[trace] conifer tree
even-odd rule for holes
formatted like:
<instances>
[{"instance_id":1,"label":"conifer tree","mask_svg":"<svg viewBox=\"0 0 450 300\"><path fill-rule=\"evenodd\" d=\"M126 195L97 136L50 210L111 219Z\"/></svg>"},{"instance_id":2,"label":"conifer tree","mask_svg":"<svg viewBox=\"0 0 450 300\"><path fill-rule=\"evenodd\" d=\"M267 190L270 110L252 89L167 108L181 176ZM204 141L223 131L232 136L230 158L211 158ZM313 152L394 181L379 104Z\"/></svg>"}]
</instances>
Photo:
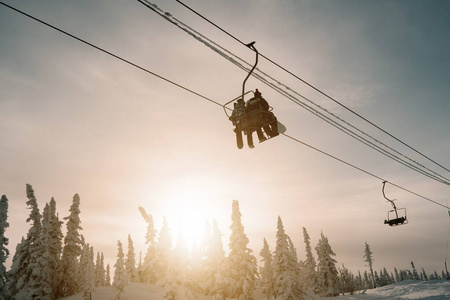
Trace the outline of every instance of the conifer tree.
<instances>
[{"instance_id":1,"label":"conifer tree","mask_svg":"<svg viewBox=\"0 0 450 300\"><path fill-rule=\"evenodd\" d=\"M125 272L127 275L130 282L138 282L136 266L135 252L133 243L130 233L128 236L128 250L126 259L125 264Z\"/></svg>"},{"instance_id":2,"label":"conifer tree","mask_svg":"<svg viewBox=\"0 0 450 300\"><path fill-rule=\"evenodd\" d=\"M341 269L340 267L338 271L339 273L339 279L340 291L344 296L344 293L349 293L353 295L355 291L355 280L354 276L348 268L346 268L343 263Z\"/></svg>"},{"instance_id":3,"label":"conifer tree","mask_svg":"<svg viewBox=\"0 0 450 300\"><path fill-rule=\"evenodd\" d=\"M310 243L310 238L308 233L305 227L303 227L303 233L305 245L306 255L306 259L304 263L304 286L305 290L311 290L316 292L317 286L317 281L316 262L312 253L312 251Z\"/></svg>"},{"instance_id":4,"label":"conifer tree","mask_svg":"<svg viewBox=\"0 0 450 300\"><path fill-rule=\"evenodd\" d=\"M207 269L206 276L205 280L209 280L207 284L210 290L209 294L213 295L216 299L224 299L228 282L226 271L227 269L225 253L224 248L223 250L222 234L219 229L216 220L213 220L212 231L211 237L206 259L207 259Z\"/></svg>"},{"instance_id":5,"label":"conifer tree","mask_svg":"<svg viewBox=\"0 0 450 300\"><path fill-rule=\"evenodd\" d=\"M42 226L42 231L39 242L41 245L43 253L41 260L41 275L50 286L52 291L52 297L56 297L61 279L61 263L62 241L63 236L61 228L63 222L59 220L59 218L56 212L56 200L52 197L49 203L47 203L43 211Z\"/></svg>"},{"instance_id":6,"label":"conifer tree","mask_svg":"<svg viewBox=\"0 0 450 300\"><path fill-rule=\"evenodd\" d=\"M127 276L125 271L124 260L124 255L122 247L122 243L118 240L118 251L117 260L115 265L115 271L114 280L112 286L113 286L116 293L115 292L114 300L123 300L127 299L125 295L125 287L127 284Z\"/></svg>"},{"instance_id":7,"label":"conifer tree","mask_svg":"<svg viewBox=\"0 0 450 300\"><path fill-rule=\"evenodd\" d=\"M156 284L162 286L167 280L169 264L171 263L171 255L172 244L168 224L166 218L163 218L163 224L160 231L157 245L155 251L155 272L157 276L157 280Z\"/></svg>"},{"instance_id":8,"label":"conifer tree","mask_svg":"<svg viewBox=\"0 0 450 300\"><path fill-rule=\"evenodd\" d=\"M366 242L365 241L365 245L364 256L363 257L365 262L369 263L368 264L371 276L371 281L369 281L371 284L370 288L376 288L376 284L373 269L373 261L372 252L368 243Z\"/></svg>"},{"instance_id":9,"label":"conifer tree","mask_svg":"<svg viewBox=\"0 0 450 300\"><path fill-rule=\"evenodd\" d=\"M4 295L6 295L6 291L7 273L5 265L6 260L9 255L9 251L7 247L9 243L9 239L5 237L5 232L9 225L7 221L8 205L8 201L7 196L3 195L0 200L0 300L5 299Z\"/></svg>"},{"instance_id":10,"label":"conifer tree","mask_svg":"<svg viewBox=\"0 0 450 300\"><path fill-rule=\"evenodd\" d=\"M273 260L274 280L274 293L276 298L282 300L304 299L304 294L302 290L296 274L297 263L295 260L289 247L289 242L282 223L281 217L278 217L276 240L276 247Z\"/></svg>"},{"instance_id":11,"label":"conifer tree","mask_svg":"<svg viewBox=\"0 0 450 300\"><path fill-rule=\"evenodd\" d=\"M90 299L91 294L95 289L96 279L95 281L95 276L94 257L93 248L88 244L83 243L82 254L81 252L78 273L79 271L78 280L79 291L83 293L83 299Z\"/></svg>"},{"instance_id":12,"label":"conifer tree","mask_svg":"<svg viewBox=\"0 0 450 300\"><path fill-rule=\"evenodd\" d=\"M336 260L331 257L336 255L332 250L327 238L321 232L321 238L316 248L318 256L318 281L320 290L319 291L320 295L325 296L338 296L338 273L335 264Z\"/></svg>"},{"instance_id":13,"label":"conifer tree","mask_svg":"<svg viewBox=\"0 0 450 300\"><path fill-rule=\"evenodd\" d=\"M106 269L106 276L105 281L106 279L105 286L110 286L111 284L110 270L110 266L108 262Z\"/></svg>"},{"instance_id":14,"label":"conifer tree","mask_svg":"<svg viewBox=\"0 0 450 300\"><path fill-rule=\"evenodd\" d=\"M237 200L233 200L232 205L232 213L231 217L232 223L230 226L231 232L229 245L230 251L228 258L228 265L230 278L229 291L229 297L235 298L243 295L245 299L252 299L255 288L257 274L256 259L253 255L251 249L247 247L249 242L248 238L244 232L244 227L241 221L241 213L239 209L239 203Z\"/></svg>"},{"instance_id":15,"label":"conifer tree","mask_svg":"<svg viewBox=\"0 0 450 300\"><path fill-rule=\"evenodd\" d=\"M154 226L153 218L152 218L151 214L147 214L145 210L141 207L139 207L140 212L147 224L146 243L148 246L145 257L144 258L144 262L142 268L142 277L144 283L152 283L152 284L156 283L157 278L156 275L157 260L156 253L156 247L157 245L156 240L157 232Z\"/></svg>"},{"instance_id":16,"label":"conifer tree","mask_svg":"<svg viewBox=\"0 0 450 300\"><path fill-rule=\"evenodd\" d=\"M264 237L263 243L263 247L261 251L260 250L261 261L263 264L260 271L261 284L263 289L263 291L266 295L267 299L269 299L274 296L274 279L273 262L273 258L268 243Z\"/></svg>"},{"instance_id":17,"label":"conifer tree","mask_svg":"<svg viewBox=\"0 0 450 300\"><path fill-rule=\"evenodd\" d=\"M412 260L411 263L413 271L412 274L413 274L413 278L412 279L416 280L420 280L420 278L418 274L414 264Z\"/></svg>"},{"instance_id":18,"label":"conifer tree","mask_svg":"<svg viewBox=\"0 0 450 300\"><path fill-rule=\"evenodd\" d=\"M64 245L62 253L62 278L58 293L60 297L65 297L77 293L79 289L76 276L78 273L78 258L81 254L82 248L82 243L79 231L82 230L80 216L80 198L78 194L74 194L72 205L69 210L71 214L63 219L68 221L66 222L67 229L67 233L64 239Z\"/></svg>"}]
</instances>

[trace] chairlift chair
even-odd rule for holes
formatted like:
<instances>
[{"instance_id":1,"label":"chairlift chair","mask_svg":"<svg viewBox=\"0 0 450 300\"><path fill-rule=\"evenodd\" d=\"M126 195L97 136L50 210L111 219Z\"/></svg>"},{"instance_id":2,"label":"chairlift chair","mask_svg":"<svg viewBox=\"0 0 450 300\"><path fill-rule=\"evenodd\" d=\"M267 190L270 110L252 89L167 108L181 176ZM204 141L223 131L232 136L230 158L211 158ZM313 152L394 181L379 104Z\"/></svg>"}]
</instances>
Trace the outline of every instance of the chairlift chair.
<instances>
[{"instance_id":1,"label":"chairlift chair","mask_svg":"<svg viewBox=\"0 0 450 300\"><path fill-rule=\"evenodd\" d=\"M243 83L241 95L224 104L223 107L225 113L234 126L235 126L234 131L236 133L237 145L239 149L243 148L243 143L242 132L246 135L249 142L249 145L252 149L253 145L251 134L255 131L257 132L261 142L279 135L277 121L277 119L272 111L273 109L261 95L258 90L245 92L245 84L247 80L256 67L259 53L254 46L254 42L247 45L247 46L256 52L256 61L253 67L248 74ZM231 115L228 114L227 109L230 109L226 106L233 102L233 107ZM245 100L245 96L250 93L253 93L253 97L246 101Z\"/></svg>"},{"instance_id":2,"label":"chairlift chair","mask_svg":"<svg viewBox=\"0 0 450 300\"><path fill-rule=\"evenodd\" d=\"M384 190L386 181L383 181L382 193L383 193L384 198L392 204L393 208L393 210L388 211L387 218L384 222L384 224L388 224L389 226L393 226L404 225L408 224L408 221L406 212L406 208L397 208L394 202L396 199L391 200L386 197L385 194Z\"/></svg>"}]
</instances>

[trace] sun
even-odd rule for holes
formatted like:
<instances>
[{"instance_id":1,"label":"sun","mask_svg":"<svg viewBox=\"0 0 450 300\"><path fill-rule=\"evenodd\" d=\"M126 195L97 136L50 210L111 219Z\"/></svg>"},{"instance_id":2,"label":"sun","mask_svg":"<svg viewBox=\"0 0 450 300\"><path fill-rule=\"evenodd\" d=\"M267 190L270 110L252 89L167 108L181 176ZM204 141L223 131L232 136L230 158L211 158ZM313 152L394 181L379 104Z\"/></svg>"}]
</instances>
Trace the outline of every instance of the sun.
<instances>
[{"instance_id":1,"label":"sun","mask_svg":"<svg viewBox=\"0 0 450 300\"><path fill-rule=\"evenodd\" d=\"M164 194L164 204L165 208L163 213L167 220L174 244L175 245L180 234L184 239L189 250L191 250L194 243L200 244L205 231L207 221L211 223L214 218L220 213L219 209L215 204L214 198L216 193L221 192L217 184L207 179L193 178L183 178L173 182Z\"/></svg>"}]
</instances>

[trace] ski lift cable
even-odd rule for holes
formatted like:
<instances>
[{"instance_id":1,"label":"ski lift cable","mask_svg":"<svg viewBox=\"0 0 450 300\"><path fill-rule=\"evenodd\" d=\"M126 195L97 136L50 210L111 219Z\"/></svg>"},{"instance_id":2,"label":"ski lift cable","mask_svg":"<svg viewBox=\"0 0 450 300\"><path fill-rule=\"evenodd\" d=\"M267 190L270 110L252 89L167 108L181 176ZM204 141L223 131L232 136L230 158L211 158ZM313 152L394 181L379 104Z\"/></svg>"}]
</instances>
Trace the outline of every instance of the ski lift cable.
<instances>
[{"instance_id":1,"label":"ski lift cable","mask_svg":"<svg viewBox=\"0 0 450 300\"><path fill-rule=\"evenodd\" d=\"M222 104L204 96L193 91L187 88L182 85L170 80L147 69L136 64L113 53L91 43L85 40L67 32L42 20L32 16L18 9L11 6L0 1L0 5L1 4L11 9L28 17L49 27L66 35L79 41L100 51L126 63L141 70L161 79L174 85L178 87L188 91L194 94L218 105L222 106Z\"/></svg>"},{"instance_id":2,"label":"ski lift cable","mask_svg":"<svg viewBox=\"0 0 450 300\"><path fill-rule=\"evenodd\" d=\"M450 179L446 178L396 150L349 123L343 119L324 108L287 86L257 68L259 75L256 72L252 74L253 76L281 94L287 98L315 115L340 130L366 145L401 164L443 184L450 185ZM137 0L142 4L154 12L193 37L244 71L248 72L252 65L200 33L179 20L169 13L162 10L156 5L146 0ZM383 148L369 141L365 138L328 117L310 106L294 96L285 91L280 90L277 84L292 92L315 106L329 114L338 120L379 144L394 152L412 162L412 164ZM273 82L268 81L264 76L270 78ZM248 68L243 65L246 64Z\"/></svg>"},{"instance_id":3,"label":"ski lift cable","mask_svg":"<svg viewBox=\"0 0 450 300\"><path fill-rule=\"evenodd\" d=\"M214 104L223 107L222 104L207 97L195 91L155 73L151 71L117 55L94 44L76 36L33 16L7 4L1 1L0 4L13 10L38 22L51 28L72 38L106 54L156 77L178 87ZM298 139L287 134L283 133L284 136L294 141L310 148L316 151L364 173L382 181L385 181L396 187L428 201L435 204L450 210L450 207L449 207L431 199L421 195L403 187L382 178L351 163L345 161L316 147L310 145Z\"/></svg>"},{"instance_id":4,"label":"ski lift cable","mask_svg":"<svg viewBox=\"0 0 450 300\"><path fill-rule=\"evenodd\" d=\"M268 61L287 73L322 95L329 99L353 114L384 133L405 146L432 162L446 171L450 172L450 169L446 168L446 167L427 156L401 140L395 136L374 123L369 120L350 108L340 102L320 89L305 80L274 61L263 54L259 52L259 55ZM246 44L235 36L213 22L207 18L179 0L175 0L180 4L198 16L229 36L238 42L245 46ZM138 0L138 1L142 3L142 1Z\"/></svg>"}]
</instances>

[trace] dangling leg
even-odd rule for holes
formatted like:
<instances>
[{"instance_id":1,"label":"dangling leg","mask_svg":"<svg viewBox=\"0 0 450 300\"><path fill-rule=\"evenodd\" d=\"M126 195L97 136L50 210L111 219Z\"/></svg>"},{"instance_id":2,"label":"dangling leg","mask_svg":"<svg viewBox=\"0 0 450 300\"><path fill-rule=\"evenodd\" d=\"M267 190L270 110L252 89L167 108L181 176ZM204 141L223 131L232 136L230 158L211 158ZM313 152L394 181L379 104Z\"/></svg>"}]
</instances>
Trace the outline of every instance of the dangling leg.
<instances>
[{"instance_id":1,"label":"dangling leg","mask_svg":"<svg viewBox=\"0 0 450 300\"><path fill-rule=\"evenodd\" d=\"M249 148L254 148L252 133L254 132L248 132L247 135L247 140Z\"/></svg>"},{"instance_id":2,"label":"dangling leg","mask_svg":"<svg viewBox=\"0 0 450 300\"><path fill-rule=\"evenodd\" d=\"M243 142L242 131L237 129L236 127L235 130L234 130L236 134L237 146L240 149L244 148L243 147Z\"/></svg>"}]
</instances>

